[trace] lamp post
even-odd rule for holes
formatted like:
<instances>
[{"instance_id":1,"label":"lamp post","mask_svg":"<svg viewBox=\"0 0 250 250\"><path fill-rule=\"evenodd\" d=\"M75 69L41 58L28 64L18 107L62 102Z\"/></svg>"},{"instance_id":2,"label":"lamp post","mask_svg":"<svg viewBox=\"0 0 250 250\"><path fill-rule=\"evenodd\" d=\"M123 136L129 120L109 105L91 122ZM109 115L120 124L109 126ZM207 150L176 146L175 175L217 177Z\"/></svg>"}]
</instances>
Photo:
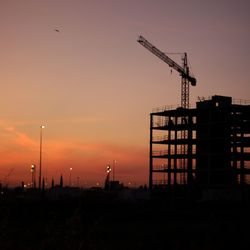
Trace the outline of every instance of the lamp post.
<instances>
[{"instance_id":1,"label":"lamp post","mask_svg":"<svg viewBox=\"0 0 250 250\"><path fill-rule=\"evenodd\" d=\"M46 126L42 125L40 127L40 157L39 172L39 189L41 189L41 182L42 166L42 131L45 127Z\"/></svg>"},{"instance_id":2,"label":"lamp post","mask_svg":"<svg viewBox=\"0 0 250 250\"><path fill-rule=\"evenodd\" d=\"M33 163L31 166L31 178L32 188L36 188L36 167Z\"/></svg>"},{"instance_id":3,"label":"lamp post","mask_svg":"<svg viewBox=\"0 0 250 250\"><path fill-rule=\"evenodd\" d=\"M115 168L117 161L118 160L113 160L113 183L115 180Z\"/></svg>"},{"instance_id":4,"label":"lamp post","mask_svg":"<svg viewBox=\"0 0 250 250\"><path fill-rule=\"evenodd\" d=\"M107 165L107 175L106 182L108 187L107 187L109 191L110 189L110 175L111 169L110 165Z\"/></svg>"},{"instance_id":5,"label":"lamp post","mask_svg":"<svg viewBox=\"0 0 250 250\"><path fill-rule=\"evenodd\" d=\"M77 187L80 188L80 176L77 176Z\"/></svg>"},{"instance_id":6,"label":"lamp post","mask_svg":"<svg viewBox=\"0 0 250 250\"><path fill-rule=\"evenodd\" d=\"M68 170L70 170L69 179L69 185L71 188L72 184L71 181L71 177L72 167Z\"/></svg>"}]
</instances>

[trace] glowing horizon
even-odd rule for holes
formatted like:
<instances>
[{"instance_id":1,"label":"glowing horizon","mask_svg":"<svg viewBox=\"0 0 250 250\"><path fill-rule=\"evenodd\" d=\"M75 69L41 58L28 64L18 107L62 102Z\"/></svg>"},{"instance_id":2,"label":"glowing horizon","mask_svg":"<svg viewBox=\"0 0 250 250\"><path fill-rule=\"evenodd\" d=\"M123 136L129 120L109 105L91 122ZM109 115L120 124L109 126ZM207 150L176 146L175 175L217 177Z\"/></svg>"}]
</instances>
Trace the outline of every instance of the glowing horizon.
<instances>
[{"instance_id":1,"label":"glowing horizon","mask_svg":"<svg viewBox=\"0 0 250 250\"><path fill-rule=\"evenodd\" d=\"M148 184L149 129L149 114L153 107L180 104L180 75L176 72L171 72L168 66L147 51L135 40L142 35L164 52L187 52L191 70L197 80L197 86L190 88L190 103L195 103L198 96L224 95L239 99L250 99L249 83L250 77L248 67L250 63L249 48L249 1L217 1L201 2L196 0L184 1L137 1L131 0L125 1L107 0L103 3L97 0L87 1L48 0L40 1L30 0L24 1L2 1L0 12L1 48L0 67L1 71L0 126L0 181L3 181L10 171L14 169L8 179L10 185L16 185L23 181L28 182L31 178L30 168L31 164L39 165L39 134L40 124L45 125L43 145L43 173L49 181L54 177L55 184L59 182L60 174L64 175L64 183L68 182L69 170L72 166L72 180L80 176L80 184L89 186L104 182L107 163L111 165L113 160L117 160L117 179L124 183L131 182L137 185ZM173 59L181 65L181 57L173 55Z\"/></svg>"}]
</instances>

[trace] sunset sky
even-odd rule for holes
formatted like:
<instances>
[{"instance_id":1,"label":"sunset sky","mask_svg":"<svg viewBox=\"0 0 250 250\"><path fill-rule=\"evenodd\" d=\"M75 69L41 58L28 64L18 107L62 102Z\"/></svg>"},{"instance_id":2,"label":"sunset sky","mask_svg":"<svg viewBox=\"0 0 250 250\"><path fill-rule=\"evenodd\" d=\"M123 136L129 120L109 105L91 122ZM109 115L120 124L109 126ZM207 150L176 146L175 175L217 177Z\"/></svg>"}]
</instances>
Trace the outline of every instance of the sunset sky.
<instances>
[{"instance_id":1,"label":"sunset sky","mask_svg":"<svg viewBox=\"0 0 250 250\"><path fill-rule=\"evenodd\" d=\"M197 79L197 87L191 87L190 103L195 103L198 96L227 95L237 99L250 100L250 0L155 0L7 0L0 0L0 29L1 33L0 50L0 82L1 86L0 99L0 181L15 185L20 184L21 180L27 182L31 180L30 165L35 164L39 167L39 136L41 123L47 127L43 131L43 174L50 183L53 176L57 184L62 173L66 185L69 180L69 168L73 168L71 181L75 183L79 175L81 186L91 186L99 182L103 184L106 173L106 166L116 160L116 177L126 185L129 181L134 185L148 184L149 115L153 108L165 105L175 105L180 103L180 77L175 71L171 75L169 66L149 52L136 41L140 34L164 52L187 52L192 72ZM171 56L174 60L181 64L181 55ZM9 179L4 178L12 171Z\"/></svg>"}]
</instances>

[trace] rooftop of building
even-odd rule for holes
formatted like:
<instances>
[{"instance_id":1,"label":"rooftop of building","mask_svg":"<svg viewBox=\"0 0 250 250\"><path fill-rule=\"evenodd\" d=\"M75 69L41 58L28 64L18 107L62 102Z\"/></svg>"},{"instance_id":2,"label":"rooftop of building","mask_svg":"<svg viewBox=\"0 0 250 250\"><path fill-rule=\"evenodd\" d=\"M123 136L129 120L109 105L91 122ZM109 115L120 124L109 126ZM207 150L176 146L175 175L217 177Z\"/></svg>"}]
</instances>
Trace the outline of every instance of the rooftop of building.
<instances>
[{"instance_id":1,"label":"rooftop of building","mask_svg":"<svg viewBox=\"0 0 250 250\"><path fill-rule=\"evenodd\" d=\"M192 102L189 106L189 109L193 109L197 108L198 103L211 103L211 101L214 102L221 102L219 103L225 102L228 104L237 105L241 105L245 106L250 105L250 100L239 99L235 99L231 97L226 96L214 95L213 96L203 97L197 97L197 102L193 103ZM176 104L177 105L165 105L160 107L154 108L153 107L152 113L165 112L163 111L175 110L179 108L181 108L181 106Z\"/></svg>"}]
</instances>

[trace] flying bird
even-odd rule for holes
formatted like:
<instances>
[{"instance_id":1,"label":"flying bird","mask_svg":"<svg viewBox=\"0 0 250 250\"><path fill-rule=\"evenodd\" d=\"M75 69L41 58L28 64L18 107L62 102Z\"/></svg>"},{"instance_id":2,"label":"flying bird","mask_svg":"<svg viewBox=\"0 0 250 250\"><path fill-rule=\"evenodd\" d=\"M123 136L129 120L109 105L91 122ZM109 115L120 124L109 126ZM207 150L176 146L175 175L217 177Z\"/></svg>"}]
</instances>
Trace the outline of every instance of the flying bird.
<instances>
[{"instance_id":1,"label":"flying bird","mask_svg":"<svg viewBox=\"0 0 250 250\"><path fill-rule=\"evenodd\" d=\"M58 29L54 29L54 31L59 32L60 32Z\"/></svg>"}]
</instances>

